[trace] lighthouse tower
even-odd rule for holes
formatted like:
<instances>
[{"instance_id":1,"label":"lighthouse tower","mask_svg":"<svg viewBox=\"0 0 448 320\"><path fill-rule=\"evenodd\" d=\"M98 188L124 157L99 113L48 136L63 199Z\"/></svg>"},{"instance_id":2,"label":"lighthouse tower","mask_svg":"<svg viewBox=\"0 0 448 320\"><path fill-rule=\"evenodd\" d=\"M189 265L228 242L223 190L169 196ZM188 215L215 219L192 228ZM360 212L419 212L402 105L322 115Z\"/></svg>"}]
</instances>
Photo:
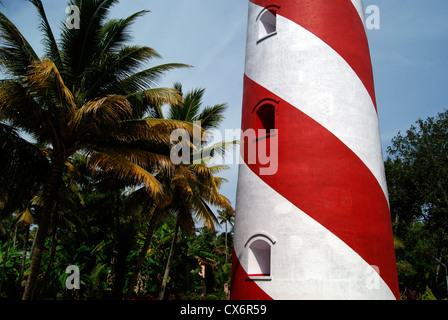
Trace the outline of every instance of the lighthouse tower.
<instances>
[{"instance_id":1,"label":"lighthouse tower","mask_svg":"<svg viewBox=\"0 0 448 320\"><path fill-rule=\"evenodd\" d=\"M249 0L249 11L242 114L243 146L241 147L243 162L239 167L231 292L231 299L398 299L399 295L393 239L380 137L371 61L365 29L362 0Z\"/></svg>"}]
</instances>

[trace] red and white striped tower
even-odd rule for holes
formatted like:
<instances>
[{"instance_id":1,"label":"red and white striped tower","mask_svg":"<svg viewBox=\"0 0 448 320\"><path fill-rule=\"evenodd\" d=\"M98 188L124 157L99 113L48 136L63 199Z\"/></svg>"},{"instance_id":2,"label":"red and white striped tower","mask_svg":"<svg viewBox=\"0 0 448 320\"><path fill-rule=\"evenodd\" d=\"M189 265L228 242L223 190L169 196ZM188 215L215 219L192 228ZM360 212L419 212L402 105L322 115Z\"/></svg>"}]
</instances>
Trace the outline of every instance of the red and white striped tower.
<instances>
[{"instance_id":1,"label":"red and white striped tower","mask_svg":"<svg viewBox=\"0 0 448 320\"><path fill-rule=\"evenodd\" d=\"M276 133L247 139L243 150L264 144L270 145L272 155L278 147L278 168L262 172L268 166L262 161L251 161L251 152L243 152L244 162L239 166L231 294L232 299L399 299L394 247L382 153L371 63L368 43L364 26L363 0L250 0L249 9L242 120L242 131L246 132L250 129L277 129Z\"/></svg>"}]
</instances>

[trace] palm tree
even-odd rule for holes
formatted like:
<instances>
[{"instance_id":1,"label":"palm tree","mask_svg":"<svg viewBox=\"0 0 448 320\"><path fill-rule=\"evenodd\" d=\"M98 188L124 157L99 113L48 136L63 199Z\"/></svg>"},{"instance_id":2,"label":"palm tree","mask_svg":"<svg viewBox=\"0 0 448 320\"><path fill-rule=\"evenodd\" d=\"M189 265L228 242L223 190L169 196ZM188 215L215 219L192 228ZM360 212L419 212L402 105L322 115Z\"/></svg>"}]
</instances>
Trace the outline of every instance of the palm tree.
<instances>
[{"instance_id":1,"label":"palm tree","mask_svg":"<svg viewBox=\"0 0 448 320\"><path fill-rule=\"evenodd\" d=\"M214 174L228 168L227 166L208 166L209 159L214 156L214 152L207 153L203 152L207 143L207 137L196 142L192 139L191 143L195 149L190 149L190 159L192 163L187 166L180 165L181 172L169 178L169 183L173 201L170 208L176 217L176 224L169 255L162 282L159 299L164 299L166 287L173 256L179 228L183 228L187 233L192 234L195 230L194 216L208 229L214 231L214 225L219 221L207 203L232 211L230 201L218 192L224 178L216 177ZM187 93L180 103L170 105L169 118L197 123L198 121L203 130L216 129L224 118L226 104L218 104L211 107L206 107L201 110L203 96L206 89L195 89ZM222 142L210 147L214 150L219 150L222 155L227 145L234 145L235 142L226 143ZM178 83L173 86L182 93L182 86Z\"/></svg>"},{"instance_id":2,"label":"palm tree","mask_svg":"<svg viewBox=\"0 0 448 320\"><path fill-rule=\"evenodd\" d=\"M159 298L163 299L173 255L175 242L179 228L182 228L191 234L195 229L195 218L203 223L208 228L213 230L217 219L208 204L231 210L233 210L228 199L218 192L225 179L214 175L229 167L221 165L209 166L207 164L211 157L218 154L222 154L227 147L235 145L235 141L218 143L211 146L206 146L207 139L194 139L190 135L191 157L200 158L193 164L181 164L176 167L173 174L160 176L159 180L164 182L165 197L155 199L147 195L144 190L137 190L136 197L141 204L147 200L151 218L146 234L145 241L141 249L125 298L130 299L150 245L151 238L156 224L164 214L169 213L176 216L176 223L170 253L164 274ZM224 118L226 104L219 104L209 107L202 108L202 101L205 89L199 89L191 90L184 96L182 92L182 86L177 82L173 87L181 93L183 98L178 102L170 105L168 112L168 118L172 120L184 121L188 123L196 123L200 121L201 130L216 129ZM154 115L161 118L165 117L160 108ZM193 141L198 141L199 145L193 145ZM201 157L204 153L207 157ZM195 157L197 153L200 157Z\"/></svg>"},{"instance_id":3,"label":"palm tree","mask_svg":"<svg viewBox=\"0 0 448 320\"><path fill-rule=\"evenodd\" d=\"M170 178L170 190L172 202L168 209L171 213L176 216L176 223L169 256L164 273L159 299L164 299L165 292L178 232L181 228L191 235L195 230L195 219L202 222L206 228L214 232L215 230L214 226L218 221L208 203L227 210L233 210L229 201L226 197L219 193L219 188L224 178L214 176L215 168L209 167L203 164L193 164L188 167L183 167L178 174Z\"/></svg>"},{"instance_id":4,"label":"palm tree","mask_svg":"<svg viewBox=\"0 0 448 320\"><path fill-rule=\"evenodd\" d=\"M30 272L22 299L32 299L44 247L53 214L57 209L57 200L64 164L76 152L83 152L89 156L93 170L112 173L118 178L144 185L148 193L156 196L162 192L162 185L146 168L165 171L171 167L167 151L169 142L169 135L172 129L181 127L191 132L192 126L183 122L144 118L154 106L166 103L177 103L181 97L175 88L154 88L155 81L168 70L187 66L180 64L168 64L142 69L143 65L160 56L150 47L126 46L125 42L129 39L129 28L135 20L147 11L140 11L125 19L107 20L108 13L117 0L77 0L70 3L78 6L82 15L80 29L63 29L60 42L57 42L49 24L41 0L29 0L36 8L40 17L46 55L41 59L12 22L0 12L0 31L3 35L0 50L0 64L10 77L0 83L0 119L32 136L39 146L49 149L49 168L44 189L42 210L39 219L39 228L32 254Z\"/></svg>"},{"instance_id":5,"label":"palm tree","mask_svg":"<svg viewBox=\"0 0 448 320\"><path fill-rule=\"evenodd\" d=\"M176 223L170 248L170 252L163 277L162 284L159 296L160 301L164 299L166 287L173 258L175 246L179 229L181 228L191 235L195 232L195 220L202 222L207 230L215 231L215 225L218 221L209 204L228 210L233 210L229 200L223 195L219 193L219 188L224 180L220 177L215 176L216 171L216 167L208 167L204 164L193 164L186 167L179 165L179 173L169 178L169 186L171 202L167 209L170 213L176 217Z\"/></svg>"},{"instance_id":6,"label":"palm tree","mask_svg":"<svg viewBox=\"0 0 448 320\"><path fill-rule=\"evenodd\" d=\"M217 210L219 216L218 218L220 219L219 223L222 224L224 223L225 227L225 245L226 261L227 264L228 245L227 244L227 233L228 235L227 228L227 224L229 224L232 226L233 226L235 214L234 211L224 210Z\"/></svg>"}]
</instances>

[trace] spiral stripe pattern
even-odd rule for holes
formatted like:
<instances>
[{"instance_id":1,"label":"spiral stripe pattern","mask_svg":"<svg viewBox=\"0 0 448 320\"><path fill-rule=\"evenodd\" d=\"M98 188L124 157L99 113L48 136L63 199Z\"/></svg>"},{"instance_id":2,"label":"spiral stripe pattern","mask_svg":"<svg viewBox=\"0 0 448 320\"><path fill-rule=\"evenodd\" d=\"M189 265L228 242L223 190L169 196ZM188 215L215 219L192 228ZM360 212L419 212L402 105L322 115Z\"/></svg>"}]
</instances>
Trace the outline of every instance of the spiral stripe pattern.
<instances>
[{"instance_id":1,"label":"spiral stripe pattern","mask_svg":"<svg viewBox=\"0 0 448 320\"><path fill-rule=\"evenodd\" d=\"M275 108L275 134L263 139L272 153L278 150L277 169L274 174L260 174L267 163L259 161L253 162L247 149L253 144L260 148L260 140L248 138L242 149L243 162L239 167L232 277L232 299L398 299L399 293L387 189L382 156L370 53L363 22L362 0L290 0L284 1L250 0L249 9L242 117L242 130L260 128L256 108L267 101ZM271 21L268 27L276 29L270 35L260 38L262 15L268 10L275 19L275 24Z\"/></svg>"}]
</instances>

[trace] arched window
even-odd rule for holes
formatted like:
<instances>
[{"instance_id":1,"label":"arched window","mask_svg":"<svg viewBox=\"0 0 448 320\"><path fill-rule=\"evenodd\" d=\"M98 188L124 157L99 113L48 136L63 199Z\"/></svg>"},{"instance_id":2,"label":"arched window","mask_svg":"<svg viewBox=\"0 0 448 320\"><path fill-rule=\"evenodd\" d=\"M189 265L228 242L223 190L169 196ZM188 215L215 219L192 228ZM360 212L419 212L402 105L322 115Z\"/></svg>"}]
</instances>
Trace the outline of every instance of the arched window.
<instances>
[{"instance_id":1,"label":"arched window","mask_svg":"<svg viewBox=\"0 0 448 320\"><path fill-rule=\"evenodd\" d=\"M271 248L270 244L266 241L262 239L257 239L251 243L249 247L248 268L248 276L270 276L271 272Z\"/></svg>"},{"instance_id":2,"label":"arched window","mask_svg":"<svg viewBox=\"0 0 448 320\"><path fill-rule=\"evenodd\" d=\"M276 34L277 26L277 17L276 10L275 10L271 8L265 8L264 10L259 17L258 21L259 29L259 38L258 36L259 41L260 41L268 37Z\"/></svg>"},{"instance_id":3,"label":"arched window","mask_svg":"<svg viewBox=\"0 0 448 320\"><path fill-rule=\"evenodd\" d=\"M244 247L248 250L247 254L248 258L248 268L247 272L250 279L257 280L271 280L271 255L272 247L275 245L276 241L272 236L264 232L257 232L248 238L248 239Z\"/></svg>"},{"instance_id":4,"label":"arched window","mask_svg":"<svg viewBox=\"0 0 448 320\"><path fill-rule=\"evenodd\" d=\"M256 116L257 114L256 121L256 128L257 130L262 129L266 130L267 134L269 134L270 130L274 130L275 128L275 107L271 104L262 104L256 111Z\"/></svg>"}]
</instances>

